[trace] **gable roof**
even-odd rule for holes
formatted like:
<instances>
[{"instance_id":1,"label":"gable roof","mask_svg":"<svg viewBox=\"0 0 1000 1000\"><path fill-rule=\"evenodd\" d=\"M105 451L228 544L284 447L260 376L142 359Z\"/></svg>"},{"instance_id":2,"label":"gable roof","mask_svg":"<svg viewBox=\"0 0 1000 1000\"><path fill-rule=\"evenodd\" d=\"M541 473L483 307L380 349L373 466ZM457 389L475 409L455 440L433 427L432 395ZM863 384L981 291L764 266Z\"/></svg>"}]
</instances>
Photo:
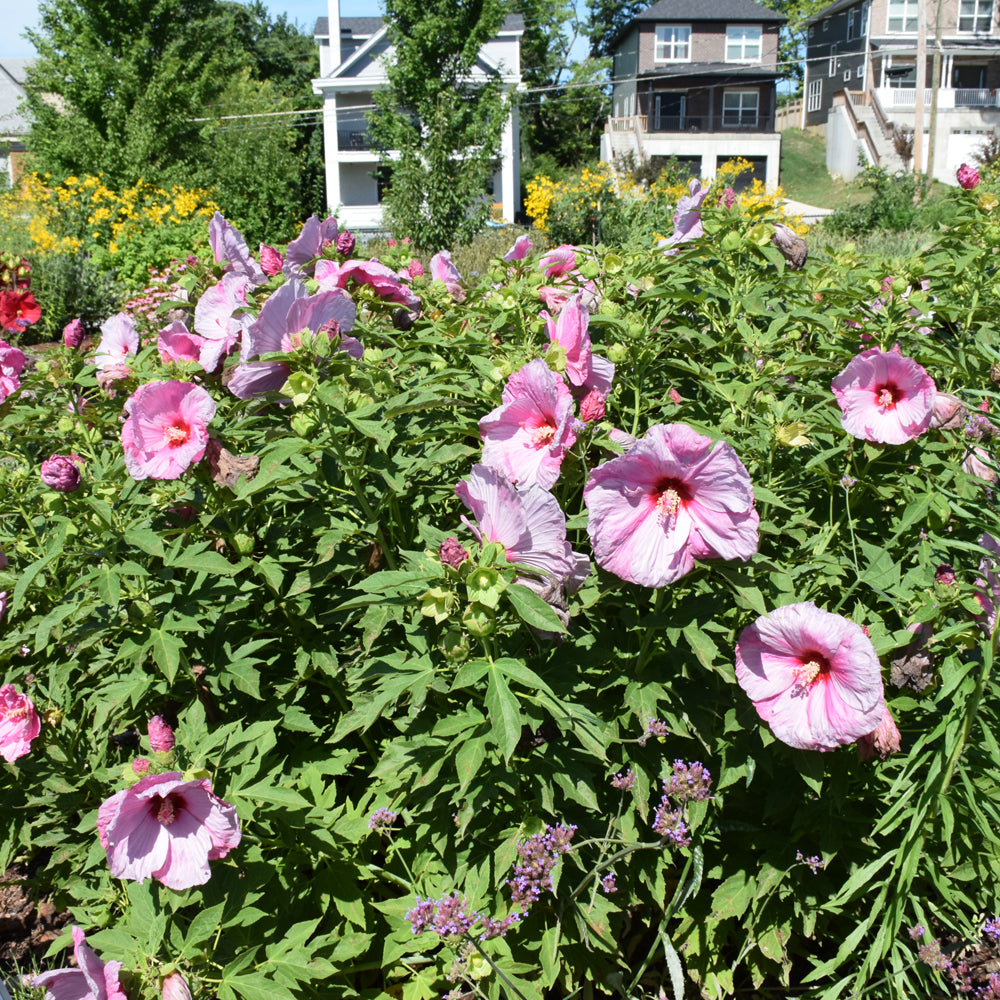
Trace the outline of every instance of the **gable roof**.
<instances>
[{"instance_id":1,"label":"gable roof","mask_svg":"<svg viewBox=\"0 0 1000 1000\"><path fill-rule=\"evenodd\" d=\"M18 108L19 102L26 96L23 86L27 68L35 60L25 57L20 58L0 58L0 135L9 136L23 135L29 131L30 122Z\"/></svg>"},{"instance_id":2,"label":"gable roof","mask_svg":"<svg viewBox=\"0 0 1000 1000\"><path fill-rule=\"evenodd\" d=\"M384 19L380 17L340 17L341 34L348 33L355 37L369 37L383 27ZM521 14L511 14L507 15L501 29L502 32L524 31L524 20ZM318 17L313 31L314 37L325 37L329 35L329 17Z\"/></svg>"},{"instance_id":3,"label":"gable roof","mask_svg":"<svg viewBox=\"0 0 1000 1000\"><path fill-rule=\"evenodd\" d=\"M746 21L776 23L783 23L788 20L785 16L752 0L661 0L635 16L633 22L650 21Z\"/></svg>"}]
</instances>

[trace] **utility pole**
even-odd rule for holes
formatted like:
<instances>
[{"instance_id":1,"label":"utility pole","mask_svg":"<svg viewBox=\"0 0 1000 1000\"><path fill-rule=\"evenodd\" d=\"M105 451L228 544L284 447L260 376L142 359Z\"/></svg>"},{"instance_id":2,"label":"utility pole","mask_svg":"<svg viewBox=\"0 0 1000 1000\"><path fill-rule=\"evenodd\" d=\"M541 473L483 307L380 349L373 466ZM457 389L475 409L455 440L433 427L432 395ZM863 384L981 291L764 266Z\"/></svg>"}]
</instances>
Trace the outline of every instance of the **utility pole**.
<instances>
[{"instance_id":1,"label":"utility pole","mask_svg":"<svg viewBox=\"0 0 1000 1000\"><path fill-rule=\"evenodd\" d=\"M938 94L940 86L942 51L942 30L941 26L943 1L937 0L935 26L935 45L932 64L931 99L928 147L928 173L933 179L936 148L937 128Z\"/></svg>"},{"instance_id":2,"label":"utility pole","mask_svg":"<svg viewBox=\"0 0 1000 1000\"><path fill-rule=\"evenodd\" d=\"M924 14L925 0L917 0L918 24L917 50L916 63L916 84L913 155L914 163L913 172L917 177L922 173L923 152L923 99L926 82L926 23Z\"/></svg>"}]
</instances>

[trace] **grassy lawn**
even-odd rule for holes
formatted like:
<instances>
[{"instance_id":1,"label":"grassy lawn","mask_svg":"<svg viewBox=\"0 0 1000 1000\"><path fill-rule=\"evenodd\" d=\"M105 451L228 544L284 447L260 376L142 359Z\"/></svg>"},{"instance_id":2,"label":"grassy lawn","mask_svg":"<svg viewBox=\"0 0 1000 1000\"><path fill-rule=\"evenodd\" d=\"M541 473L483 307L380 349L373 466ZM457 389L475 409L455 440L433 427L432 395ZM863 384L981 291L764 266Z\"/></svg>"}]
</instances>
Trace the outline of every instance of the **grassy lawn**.
<instances>
[{"instance_id":1,"label":"grassy lawn","mask_svg":"<svg viewBox=\"0 0 1000 1000\"><path fill-rule=\"evenodd\" d=\"M834 208L866 201L871 197L871 191L860 189L857 185L832 178L826 170L825 139L821 136L794 128L783 131L782 136L779 182L788 198L819 207Z\"/></svg>"}]
</instances>

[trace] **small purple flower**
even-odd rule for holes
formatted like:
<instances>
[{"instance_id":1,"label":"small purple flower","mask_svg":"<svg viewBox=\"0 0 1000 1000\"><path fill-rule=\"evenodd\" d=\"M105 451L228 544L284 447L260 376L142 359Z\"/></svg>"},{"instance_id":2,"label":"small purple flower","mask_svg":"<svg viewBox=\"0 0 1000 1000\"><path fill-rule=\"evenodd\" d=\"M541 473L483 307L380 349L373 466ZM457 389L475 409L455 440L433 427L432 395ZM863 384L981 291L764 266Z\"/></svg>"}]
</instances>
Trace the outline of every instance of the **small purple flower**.
<instances>
[{"instance_id":1,"label":"small purple flower","mask_svg":"<svg viewBox=\"0 0 1000 1000\"><path fill-rule=\"evenodd\" d=\"M373 811L369 818L368 825L369 829L380 834L389 832L391 828L398 818L398 813L387 808L382 807Z\"/></svg>"},{"instance_id":2,"label":"small purple flower","mask_svg":"<svg viewBox=\"0 0 1000 1000\"><path fill-rule=\"evenodd\" d=\"M616 877L616 873L612 870L600 880L600 884L601 888L605 893L610 894L617 892Z\"/></svg>"},{"instance_id":3,"label":"small purple flower","mask_svg":"<svg viewBox=\"0 0 1000 1000\"><path fill-rule=\"evenodd\" d=\"M340 232L336 239L336 248L338 253L345 257L349 257L354 250L356 245L356 237L347 230Z\"/></svg>"},{"instance_id":4,"label":"small purple flower","mask_svg":"<svg viewBox=\"0 0 1000 1000\"><path fill-rule=\"evenodd\" d=\"M611 783L613 787L624 791L632 789L635 785L636 777L632 769L627 770L616 774L612 777Z\"/></svg>"},{"instance_id":5,"label":"small purple flower","mask_svg":"<svg viewBox=\"0 0 1000 1000\"><path fill-rule=\"evenodd\" d=\"M994 944L1000 944L1000 918L994 917L985 921L982 932L992 940Z\"/></svg>"},{"instance_id":6,"label":"small purple flower","mask_svg":"<svg viewBox=\"0 0 1000 1000\"><path fill-rule=\"evenodd\" d=\"M841 487L848 491L857 483L857 479L848 475L844 475L840 481Z\"/></svg>"},{"instance_id":7,"label":"small purple flower","mask_svg":"<svg viewBox=\"0 0 1000 1000\"><path fill-rule=\"evenodd\" d=\"M80 467L82 460L76 455L67 456L55 454L41 464L40 475L43 483L48 487L57 491L67 493L76 491L81 485L81 472Z\"/></svg>"},{"instance_id":8,"label":"small purple flower","mask_svg":"<svg viewBox=\"0 0 1000 1000\"><path fill-rule=\"evenodd\" d=\"M653 828L655 832L671 841L676 846L689 846L692 840L684 819L683 809L671 807L668 798L664 796L656 810L654 817Z\"/></svg>"},{"instance_id":9,"label":"small purple flower","mask_svg":"<svg viewBox=\"0 0 1000 1000\"><path fill-rule=\"evenodd\" d=\"M455 892L435 901L417 899L417 905L406 912L405 919L410 922L414 933L422 933L428 930L432 931L443 937L464 936L482 917L476 910L468 910L468 899Z\"/></svg>"},{"instance_id":10,"label":"small purple flower","mask_svg":"<svg viewBox=\"0 0 1000 1000\"><path fill-rule=\"evenodd\" d=\"M469 553L458 541L454 536L446 538L441 544L439 554L442 564L458 569L464 562L470 558Z\"/></svg>"},{"instance_id":11,"label":"small purple flower","mask_svg":"<svg viewBox=\"0 0 1000 1000\"><path fill-rule=\"evenodd\" d=\"M518 844L516 848L519 860L514 869L513 876L507 883L512 889L512 908L525 914L534 902L538 900L543 891L553 891L552 872L561 855L569 850L576 826L546 826L544 831Z\"/></svg>"},{"instance_id":12,"label":"small purple flower","mask_svg":"<svg viewBox=\"0 0 1000 1000\"><path fill-rule=\"evenodd\" d=\"M817 873L819 869L827 867L819 855L809 856L805 856L799 849L796 853L796 861L809 867L813 874Z\"/></svg>"},{"instance_id":13,"label":"small purple flower","mask_svg":"<svg viewBox=\"0 0 1000 1000\"><path fill-rule=\"evenodd\" d=\"M672 773L663 782L663 794L678 803L689 801L704 801L710 798L711 774L700 762L687 763L679 759L674 761Z\"/></svg>"}]
</instances>

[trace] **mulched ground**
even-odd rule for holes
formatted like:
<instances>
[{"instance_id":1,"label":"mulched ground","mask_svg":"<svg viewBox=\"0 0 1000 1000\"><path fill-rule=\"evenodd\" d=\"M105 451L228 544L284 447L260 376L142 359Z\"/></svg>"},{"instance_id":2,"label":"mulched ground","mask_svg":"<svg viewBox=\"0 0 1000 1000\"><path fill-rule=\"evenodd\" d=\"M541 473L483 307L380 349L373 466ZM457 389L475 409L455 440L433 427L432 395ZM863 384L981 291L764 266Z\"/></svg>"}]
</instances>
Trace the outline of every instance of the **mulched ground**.
<instances>
[{"instance_id":1,"label":"mulched ground","mask_svg":"<svg viewBox=\"0 0 1000 1000\"><path fill-rule=\"evenodd\" d=\"M49 901L35 902L30 898L28 870L23 866L15 866L0 875L0 976L14 976L18 970L27 971L39 964L49 945L71 919L69 912L57 913L56 907Z\"/></svg>"}]
</instances>

